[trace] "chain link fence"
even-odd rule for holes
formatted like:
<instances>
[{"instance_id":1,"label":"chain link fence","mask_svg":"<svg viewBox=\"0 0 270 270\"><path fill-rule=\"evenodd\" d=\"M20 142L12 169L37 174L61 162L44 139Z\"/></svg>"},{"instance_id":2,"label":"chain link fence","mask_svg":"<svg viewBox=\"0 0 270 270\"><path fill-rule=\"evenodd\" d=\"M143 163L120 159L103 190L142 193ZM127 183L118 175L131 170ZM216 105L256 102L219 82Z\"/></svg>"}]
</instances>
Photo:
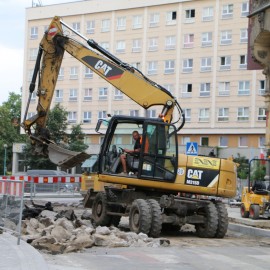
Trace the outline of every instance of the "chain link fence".
<instances>
[{"instance_id":1,"label":"chain link fence","mask_svg":"<svg viewBox=\"0 0 270 270\"><path fill-rule=\"evenodd\" d=\"M24 191L25 181L23 180L19 180L3 179L1 176L0 181L0 230L5 230L10 231L15 234L18 238L17 243L19 246L21 235L21 225L23 206Z\"/></svg>"}]
</instances>

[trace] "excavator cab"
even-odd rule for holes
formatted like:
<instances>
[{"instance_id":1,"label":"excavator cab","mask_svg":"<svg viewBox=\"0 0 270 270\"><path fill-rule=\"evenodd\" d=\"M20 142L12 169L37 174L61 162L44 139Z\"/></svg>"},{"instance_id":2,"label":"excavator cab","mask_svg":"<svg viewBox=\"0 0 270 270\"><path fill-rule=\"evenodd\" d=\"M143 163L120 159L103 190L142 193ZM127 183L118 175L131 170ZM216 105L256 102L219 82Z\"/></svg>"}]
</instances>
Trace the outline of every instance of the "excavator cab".
<instances>
[{"instance_id":1,"label":"excavator cab","mask_svg":"<svg viewBox=\"0 0 270 270\"><path fill-rule=\"evenodd\" d=\"M134 143L131 135L133 131L138 131L141 137L141 149L139 153L135 155L127 154L126 160L129 174L125 177L130 177L134 178L173 182L175 180L177 168L177 154L178 152L176 134L174 126L163 122L162 120L139 117L113 116L109 123L104 140L102 144L99 156L99 173L101 174L120 177L123 170L120 157L123 153L123 148L133 149Z\"/></svg>"}]
</instances>

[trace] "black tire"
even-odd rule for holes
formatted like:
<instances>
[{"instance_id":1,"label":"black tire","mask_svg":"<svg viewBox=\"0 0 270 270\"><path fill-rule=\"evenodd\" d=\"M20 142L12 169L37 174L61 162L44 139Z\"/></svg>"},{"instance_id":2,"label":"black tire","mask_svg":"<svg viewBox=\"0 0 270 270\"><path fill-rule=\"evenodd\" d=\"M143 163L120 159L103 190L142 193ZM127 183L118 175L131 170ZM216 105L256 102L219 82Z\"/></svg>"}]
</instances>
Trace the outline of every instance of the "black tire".
<instances>
[{"instance_id":1,"label":"black tire","mask_svg":"<svg viewBox=\"0 0 270 270\"><path fill-rule=\"evenodd\" d=\"M203 215L205 219L205 222L202 224L196 224L195 226L197 235L202 238L211 238L215 237L217 231L218 225L218 215L217 210L214 204L215 203L210 202L210 203L206 205L206 206L199 209L198 213L199 215Z\"/></svg>"},{"instance_id":2,"label":"black tire","mask_svg":"<svg viewBox=\"0 0 270 270\"><path fill-rule=\"evenodd\" d=\"M245 205L243 204L241 204L240 209L241 217L244 218L248 218L249 216L249 210L248 212L245 208Z\"/></svg>"},{"instance_id":3,"label":"black tire","mask_svg":"<svg viewBox=\"0 0 270 270\"><path fill-rule=\"evenodd\" d=\"M249 217L254 220L255 220L259 219L260 213L260 206L256 204L254 204L250 206L249 213Z\"/></svg>"},{"instance_id":4,"label":"black tire","mask_svg":"<svg viewBox=\"0 0 270 270\"><path fill-rule=\"evenodd\" d=\"M109 226L111 221L111 216L108 216L107 213L107 197L105 192L98 192L93 202L92 209L92 216L95 226Z\"/></svg>"},{"instance_id":5,"label":"black tire","mask_svg":"<svg viewBox=\"0 0 270 270\"><path fill-rule=\"evenodd\" d=\"M215 205L218 213L218 225L215 237L218 238L224 238L227 232L229 220L228 219L228 213L225 205L221 202L217 202Z\"/></svg>"},{"instance_id":6,"label":"black tire","mask_svg":"<svg viewBox=\"0 0 270 270\"><path fill-rule=\"evenodd\" d=\"M131 231L136 233L140 233L141 232L147 234L149 233L151 226L151 210L150 206L145 200L141 199L137 199L132 203L129 215L129 226Z\"/></svg>"},{"instance_id":7,"label":"black tire","mask_svg":"<svg viewBox=\"0 0 270 270\"><path fill-rule=\"evenodd\" d=\"M156 200L152 199L147 200L147 201L150 206L151 212L152 221L151 222L151 226L149 234L150 237L152 237L156 238L160 236L161 231L162 227L162 223L161 210L159 203Z\"/></svg>"}]
</instances>

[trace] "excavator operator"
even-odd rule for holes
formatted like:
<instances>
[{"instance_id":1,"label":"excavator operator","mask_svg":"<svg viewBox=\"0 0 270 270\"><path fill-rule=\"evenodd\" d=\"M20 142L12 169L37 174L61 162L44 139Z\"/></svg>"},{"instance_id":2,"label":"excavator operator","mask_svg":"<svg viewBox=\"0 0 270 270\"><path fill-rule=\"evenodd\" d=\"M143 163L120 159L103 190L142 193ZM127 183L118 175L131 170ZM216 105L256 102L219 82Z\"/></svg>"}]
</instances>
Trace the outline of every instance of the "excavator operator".
<instances>
[{"instance_id":1,"label":"excavator operator","mask_svg":"<svg viewBox=\"0 0 270 270\"><path fill-rule=\"evenodd\" d=\"M132 132L132 136L135 141L134 147L133 150L127 149L123 149L124 152L120 157L123 169L123 172L120 174L127 175L127 164L133 170L134 170L138 169L138 165L139 161L138 157L141 150L142 144L142 138L139 133L139 132L135 130L135 131ZM149 144L148 139L145 144L144 152L148 152Z\"/></svg>"}]
</instances>

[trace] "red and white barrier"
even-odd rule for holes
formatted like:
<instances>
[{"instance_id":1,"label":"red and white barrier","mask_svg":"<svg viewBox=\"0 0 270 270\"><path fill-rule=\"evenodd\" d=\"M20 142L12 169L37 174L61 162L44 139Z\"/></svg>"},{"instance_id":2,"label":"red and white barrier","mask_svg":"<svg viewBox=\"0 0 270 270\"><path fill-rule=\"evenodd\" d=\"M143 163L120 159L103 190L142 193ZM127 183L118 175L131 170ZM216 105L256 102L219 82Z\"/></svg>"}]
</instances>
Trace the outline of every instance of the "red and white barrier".
<instances>
[{"instance_id":1,"label":"red and white barrier","mask_svg":"<svg viewBox=\"0 0 270 270\"><path fill-rule=\"evenodd\" d=\"M7 195L18 196L22 196L23 182L19 181L12 181L15 179L0 179L0 194Z\"/></svg>"}]
</instances>

